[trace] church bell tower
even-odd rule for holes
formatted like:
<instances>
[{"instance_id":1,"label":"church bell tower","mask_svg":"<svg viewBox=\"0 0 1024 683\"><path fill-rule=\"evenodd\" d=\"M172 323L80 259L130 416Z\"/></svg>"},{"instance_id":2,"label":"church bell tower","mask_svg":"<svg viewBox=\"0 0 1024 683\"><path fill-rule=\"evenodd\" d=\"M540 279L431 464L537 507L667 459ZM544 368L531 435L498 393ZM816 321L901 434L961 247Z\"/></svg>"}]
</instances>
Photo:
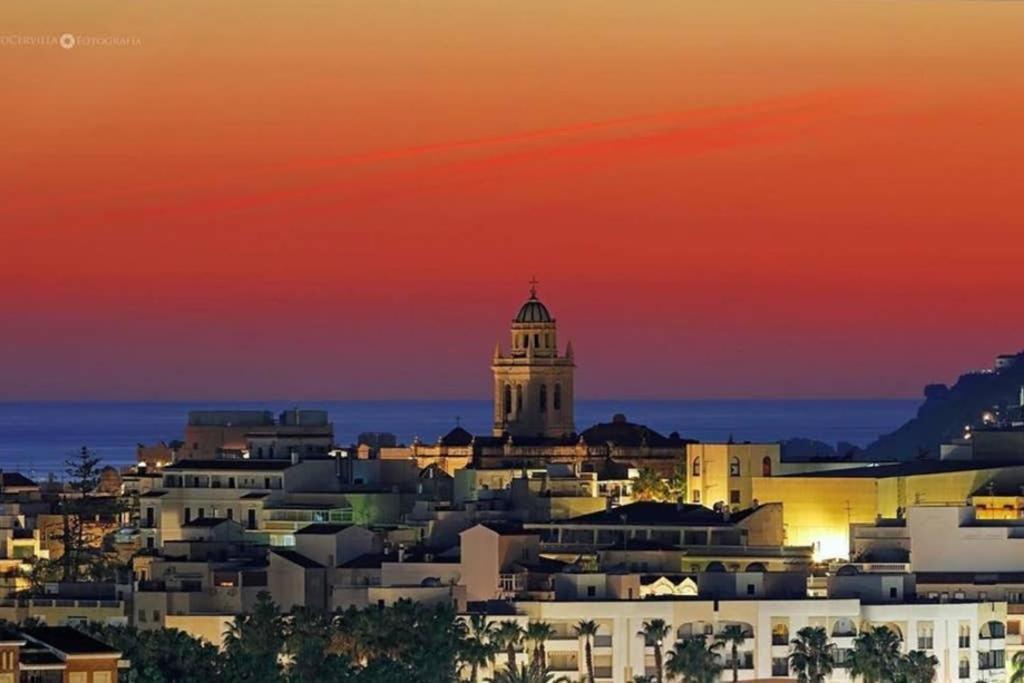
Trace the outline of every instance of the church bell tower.
<instances>
[{"instance_id":1,"label":"church bell tower","mask_svg":"<svg viewBox=\"0 0 1024 683\"><path fill-rule=\"evenodd\" d=\"M516 436L543 437L566 437L575 433L573 406L573 384L574 362L571 341L567 346L563 355L559 355L556 325L547 308L537 297L536 283L534 279L531 283L530 296L511 323L511 348L507 355L503 353L500 343L496 345L492 365L494 381L494 436L500 436L507 433Z\"/></svg>"}]
</instances>

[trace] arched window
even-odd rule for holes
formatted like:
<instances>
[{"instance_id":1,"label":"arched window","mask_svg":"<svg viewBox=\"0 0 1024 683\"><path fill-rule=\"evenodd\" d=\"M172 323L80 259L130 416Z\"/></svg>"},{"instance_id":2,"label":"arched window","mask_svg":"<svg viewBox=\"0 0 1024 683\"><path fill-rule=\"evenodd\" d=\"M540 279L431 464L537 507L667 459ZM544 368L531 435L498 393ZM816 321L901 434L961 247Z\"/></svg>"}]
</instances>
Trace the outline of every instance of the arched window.
<instances>
[{"instance_id":1,"label":"arched window","mask_svg":"<svg viewBox=\"0 0 1024 683\"><path fill-rule=\"evenodd\" d=\"M545 413L547 410L547 387L545 383L540 386L539 399L539 409L541 413Z\"/></svg>"},{"instance_id":2,"label":"arched window","mask_svg":"<svg viewBox=\"0 0 1024 683\"><path fill-rule=\"evenodd\" d=\"M770 456L765 456L762 461L762 476L767 477L772 476L772 462Z\"/></svg>"},{"instance_id":3,"label":"arched window","mask_svg":"<svg viewBox=\"0 0 1024 683\"><path fill-rule=\"evenodd\" d=\"M529 335L524 333L523 338L523 347L528 349L529 345Z\"/></svg>"},{"instance_id":4,"label":"arched window","mask_svg":"<svg viewBox=\"0 0 1024 683\"><path fill-rule=\"evenodd\" d=\"M554 390L553 406L555 411L560 411L562 403L562 393L560 384L556 384Z\"/></svg>"},{"instance_id":5,"label":"arched window","mask_svg":"<svg viewBox=\"0 0 1024 683\"><path fill-rule=\"evenodd\" d=\"M733 456L730 462L730 476L736 477L740 476L741 470L741 465L740 460L737 456Z\"/></svg>"},{"instance_id":6,"label":"arched window","mask_svg":"<svg viewBox=\"0 0 1024 683\"><path fill-rule=\"evenodd\" d=\"M701 461L699 455L693 459L691 470L691 475L695 477L701 476Z\"/></svg>"},{"instance_id":7,"label":"arched window","mask_svg":"<svg viewBox=\"0 0 1024 683\"><path fill-rule=\"evenodd\" d=\"M504 387L504 394L503 399L504 411L505 415L511 414L512 404L512 394L510 385L506 384Z\"/></svg>"},{"instance_id":8,"label":"arched window","mask_svg":"<svg viewBox=\"0 0 1024 683\"><path fill-rule=\"evenodd\" d=\"M522 412L523 406L523 396L522 385L516 385L516 413L519 414Z\"/></svg>"},{"instance_id":9,"label":"arched window","mask_svg":"<svg viewBox=\"0 0 1024 683\"><path fill-rule=\"evenodd\" d=\"M540 335L538 334L534 334L534 347L539 349L540 345Z\"/></svg>"}]
</instances>

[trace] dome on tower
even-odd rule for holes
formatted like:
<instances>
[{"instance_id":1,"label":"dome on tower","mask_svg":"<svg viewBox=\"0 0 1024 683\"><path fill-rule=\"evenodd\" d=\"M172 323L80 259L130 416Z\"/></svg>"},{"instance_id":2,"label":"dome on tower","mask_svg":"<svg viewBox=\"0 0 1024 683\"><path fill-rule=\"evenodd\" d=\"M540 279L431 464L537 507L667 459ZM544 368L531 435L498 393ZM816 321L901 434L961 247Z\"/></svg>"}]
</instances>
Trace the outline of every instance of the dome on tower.
<instances>
[{"instance_id":1,"label":"dome on tower","mask_svg":"<svg viewBox=\"0 0 1024 683\"><path fill-rule=\"evenodd\" d=\"M534 292L530 298L522 305L514 321L518 323L551 323L553 320L546 306L537 299Z\"/></svg>"}]
</instances>

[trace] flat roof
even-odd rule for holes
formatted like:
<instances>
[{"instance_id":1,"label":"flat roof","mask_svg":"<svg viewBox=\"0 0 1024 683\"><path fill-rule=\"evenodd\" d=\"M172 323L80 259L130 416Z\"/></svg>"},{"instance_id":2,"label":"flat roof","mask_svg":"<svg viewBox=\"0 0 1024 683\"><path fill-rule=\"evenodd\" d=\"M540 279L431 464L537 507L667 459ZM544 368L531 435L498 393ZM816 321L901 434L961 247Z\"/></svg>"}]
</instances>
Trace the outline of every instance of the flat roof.
<instances>
[{"instance_id":1,"label":"flat roof","mask_svg":"<svg viewBox=\"0 0 1024 683\"><path fill-rule=\"evenodd\" d=\"M291 467L293 463L290 459L238 459L236 460L184 460L164 467L164 472L177 472L197 470L206 471L282 471Z\"/></svg>"},{"instance_id":2,"label":"flat roof","mask_svg":"<svg viewBox=\"0 0 1024 683\"><path fill-rule=\"evenodd\" d=\"M1002 461L978 461L974 460L956 461L929 460L927 461L910 461L893 465L882 465L781 475L780 478L885 478L950 473L967 471L1019 467L1024 467L1024 462L1017 463Z\"/></svg>"},{"instance_id":3,"label":"flat roof","mask_svg":"<svg viewBox=\"0 0 1024 683\"><path fill-rule=\"evenodd\" d=\"M54 626L50 627L38 627L21 629L23 633L30 639L41 643L68 655L102 655L121 656L120 651L76 629L66 626Z\"/></svg>"}]
</instances>

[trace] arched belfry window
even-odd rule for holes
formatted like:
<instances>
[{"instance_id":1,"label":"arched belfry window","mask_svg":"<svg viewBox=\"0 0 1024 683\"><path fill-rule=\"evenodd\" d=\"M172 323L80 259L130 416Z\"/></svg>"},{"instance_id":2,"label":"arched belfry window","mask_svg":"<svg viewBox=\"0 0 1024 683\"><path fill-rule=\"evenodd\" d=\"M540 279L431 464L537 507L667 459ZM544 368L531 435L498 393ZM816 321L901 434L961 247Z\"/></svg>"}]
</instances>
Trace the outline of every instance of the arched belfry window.
<instances>
[{"instance_id":1,"label":"arched belfry window","mask_svg":"<svg viewBox=\"0 0 1024 683\"><path fill-rule=\"evenodd\" d=\"M553 404L554 410L559 411L561 410L562 400L562 393L560 384L556 384L554 388L554 393Z\"/></svg>"},{"instance_id":2,"label":"arched belfry window","mask_svg":"<svg viewBox=\"0 0 1024 683\"><path fill-rule=\"evenodd\" d=\"M692 463L691 472L692 476L697 477L701 476L701 460L699 456L694 458Z\"/></svg>"},{"instance_id":3,"label":"arched belfry window","mask_svg":"<svg viewBox=\"0 0 1024 683\"><path fill-rule=\"evenodd\" d=\"M511 413L512 405L512 391L510 385L506 384L504 387L504 394L503 398L504 414L507 415Z\"/></svg>"},{"instance_id":4,"label":"arched belfry window","mask_svg":"<svg viewBox=\"0 0 1024 683\"><path fill-rule=\"evenodd\" d=\"M730 476L738 477L741 473L741 465L740 460L737 456L733 456L730 462Z\"/></svg>"},{"instance_id":5,"label":"arched belfry window","mask_svg":"<svg viewBox=\"0 0 1024 683\"><path fill-rule=\"evenodd\" d=\"M519 414L522 412L523 406L523 394L522 385L516 385L516 413Z\"/></svg>"},{"instance_id":6,"label":"arched belfry window","mask_svg":"<svg viewBox=\"0 0 1024 683\"><path fill-rule=\"evenodd\" d=\"M524 333L523 338L523 347L528 349L529 345L529 335Z\"/></svg>"},{"instance_id":7,"label":"arched belfry window","mask_svg":"<svg viewBox=\"0 0 1024 683\"><path fill-rule=\"evenodd\" d=\"M762 461L762 476L767 477L772 476L772 462L770 456L765 456Z\"/></svg>"},{"instance_id":8,"label":"arched belfry window","mask_svg":"<svg viewBox=\"0 0 1024 683\"><path fill-rule=\"evenodd\" d=\"M540 386L539 399L539 410L542 414L547 412L547 387L545 383Z\"/></svg>"}]
</instances>

